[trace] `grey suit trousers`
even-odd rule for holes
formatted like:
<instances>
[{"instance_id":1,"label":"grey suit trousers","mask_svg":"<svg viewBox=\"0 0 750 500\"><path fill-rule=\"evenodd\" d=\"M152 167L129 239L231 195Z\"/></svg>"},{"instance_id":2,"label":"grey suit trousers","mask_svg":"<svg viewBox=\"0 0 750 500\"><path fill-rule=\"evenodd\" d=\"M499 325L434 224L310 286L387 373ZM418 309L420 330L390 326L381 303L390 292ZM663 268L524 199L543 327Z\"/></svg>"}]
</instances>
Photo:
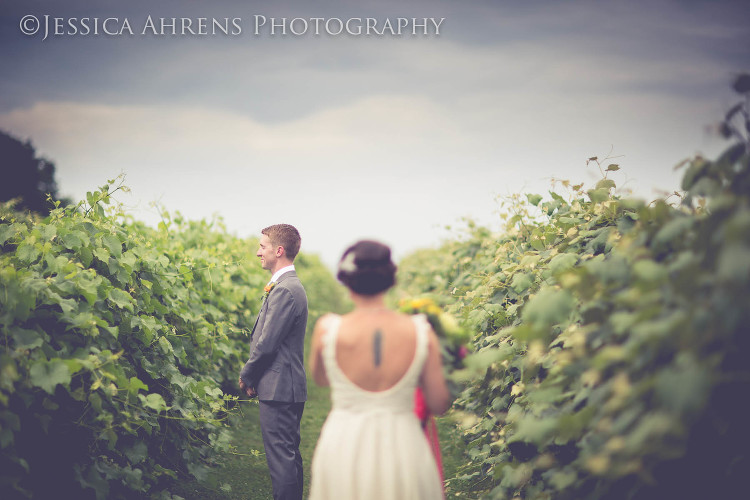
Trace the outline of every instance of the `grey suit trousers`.
<instances>
[{"instance_id":1,"label":"grey suit trousers","mask_svg":"<svg viewBox=\"0 0 750 500\"><path fill-rule=\"evenodd\" d=\"M300 437L300 424L305 402L295 403L268 401L259 401L260 421L265 451L273 486L273 500L301 500L303 495L303 464L301 455L299 451Z\"/></svg>"}]
</instances>

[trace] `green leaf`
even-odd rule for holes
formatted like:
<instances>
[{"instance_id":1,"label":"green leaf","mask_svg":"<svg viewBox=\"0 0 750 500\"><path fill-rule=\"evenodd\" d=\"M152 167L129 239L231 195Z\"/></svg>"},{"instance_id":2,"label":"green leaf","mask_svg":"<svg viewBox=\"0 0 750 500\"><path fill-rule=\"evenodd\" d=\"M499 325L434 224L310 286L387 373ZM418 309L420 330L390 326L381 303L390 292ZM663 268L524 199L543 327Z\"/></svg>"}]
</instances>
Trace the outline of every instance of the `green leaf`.
<instances>
[{"instance_id":1,"label":"green leaf","mask_svg":"<svg viewBox=\"0 0 750 500\"><path fill-rule=\"evenodd\" d=\"M103 408L102 404L103 402L101 396L97 393L92 391L89 395L88 399L94 409L98 412L102 412Z\"/></svg>"},{"instance_id":2,"label":"green leaf","mask_svg":"<svg viewBox=\"0 0 750 500\"><path fill-rule=\"evenodd\" d=\"M698 159L693 161L682 178L681 188L685 191L690 190L698 180L702 178L710 170L710 163L702 159Z\"/></svg>"},{"instance_id":3,"label":"green leaf","mask_svg":"<svg viewBox=\"0 0 750 500\"><path fill-rule=\"evenodd\" d=\"M552 436L557 426L557 420L554 418L535 418L529 415L525 415L517 424L516 432L507 441L512 442L521 441L534 443L538 445L542 444Z\"/></svg>"},{"instance_id":4,"label":"green leaf","mask_svg":"<svg viewBox=\"0 0 750 500\"><path fill-rule=\"evenodd\" d=\"M69 313L74 310L78 307L78 302L74 299L66 299L61 296L50 289L46 290L47 299L46 303L59 305L60 309L65 313Z\"/></svg>"},{"instance_id":5,"label":"green leaf","mask_svg":"<svg viewBox=\"0 0 750 500\"><path fill-rule=\"evenodd\" d=\"M609 194L609 190L605 188L600 189L595 189L587 191L588 196L593 203L598 203L603 202L609 200L610 196Z\"/></svg>"},{"instance_id":6,"label":"green leaf","mask_svg":"<svg viewBox=\"0 0 750 500\"><path fill-rule=\"evenodd\" d=\"M576 302L567 290L556 290L548 288L543 290L525 305L522 314L523 320L530 323L538 328L547 328L552 325L561 322L567 318Z\"/></svg>"},{"instance_id":7,"label":"green leaf","mask_svg":"<svg viewBox=\"0 0 750 500\"><path fill-rule=\"evenodd\" d=\"M142 382L139 378L135 377L131 377L129 380L128 391L133 394L137 394L139 390L148 390L148 386Z\"/></svg>"},{"instance_id":8,"label":"green leaf","mask_svg":"<svg viewBox=\"0 0 750 500\"><path fill-rule=\"evenodd\" d=\"M0 355L0 388L10 393L14 392L13 384L19 379L17 364L15 360L8 355L4 353Z\"/></svg>"},{"instance_id":9,"label":"green leaf","mask_svg":"<svg viewBox=\"0 0 750 500\"><path fill-rule=\"evenodd\" d=\"M65 359L61 361L63 361L66 365L68 369L70 374L73 375L85 367L89 368L90 364L87 360L75 359Z\"/></svg>"},{"instance_id":10,"label":"green leaf","mask_svg":"<svg viewBox=\"0 0 750 500\"><path fill-rule=\"evenodd\" d=\"M551 387L539 387L532 391L528 391L527 397L529 401L535 404L541 404L546 406L547 404L556 402L562 396L562 389L558 386Z\"/></svg>"},{"instance_id":11,"label":"green leaf","mask_svg":"<svg viewBox=\"0 0 750 500\"><path fill-rule=\"evenodd\" d=\"M108 299L120 309L126 309L132 312L134 311L134 300L131 295L124 291L116 288L112 288L108 293Z\"/></svg>"},{"instance_id":12,"label":"green leaf","mask_svg":"<svg viewBox=\"0 0 750 500\"><path fill-rule=\"evenodd\" d=\"M526 290L530 288L533 283L533 275L526 273L519 273L514 275L512 280L511 285L514 291L519 294Z\"/></svg>"},{"instance_id":13,"label":"green leaf","mask_svg":"<svg viewBox=\"0 0 750 500\"><path fill-rule=\"evenodd\" d=\"M101 279L97 277L92 277L87 271L78 275L75 281L82 296L83 295L87 302L92 305L98 300L98 286L101 281Z\"/></svg>"},{"instance_id":14,"label":"green leaf","mask_svg":"<svg viewBox=\"0 0 750 500\"><path fill-rule=\"evenodd\" d=\"M526 196L530 204L536 206L541 202L542 198L542 196L537 194L526 194Z\"/></svg>"},{"instance_id":15,"label":"green leaf","mask_svg":"<svg viewBox=\"0 0 750 500\"><path fill-rule=\"evenodd\" d=\"M0 246L3 245L15 235L16 233L13 226L9 224L2 223L0 226Z\"/></svg>"},{"instance_id":16,"label":"green leaf","mask_svg":"<svg viewBox=\"0 0 750 500\"><path fill-rule=\"evenodd\" d=\"M710 387L710 374L696 362L695 358L690 353L680 353L673 366L664 370L657 376L655 387L657 396L664 402L666 407L673 411L676 415L681 416L694 413L702 408L706 400Z\"/></svg>"},{"instance_id":17,"label":"green leaf","mask_svg":"<svg viewBox=\"0 0 750 500\"><path fill-rule=\"evenodd\" d=\"M639 420L634 430L627 436L625 441L626 449L633 453L640 453L647 442L662 442L667 436L672 435L679 434L681 431L680 421L663 412L653 412L645 415Z\"/></svg>"},{"instance_id":18,"label":"green leaf","mask_svg":"<svg viewBox=\"0 0 750 500\"><path fill-rule=\"evenodd\" d=\"M107 264L109 260L110 256L110 254L106 249L101 247L96 247L93 251L94 256L99 260L104 263Z\"/></svg>"},{"instance_id":19,"label":"green leaf","mask_svg":"<svg viewBox=\"0 0 750 500\"><path fill-rule=\"evenodd\" d=\"M93 254L91 250L87 247L82 247L79 251L79 255L81 262L84 266L88 268L93 260Z\"/></svg>"},{"instance_id":20,"label":"green leaf","mask_svg":"<svg viewBox=\"0 0 750 500\"><path fill-rule=\"evenodd\" d=\"M132 251L126 251L120 256L119 263L127 268L131 273L135 266L137 259L135 255Z\"/></svg>"},{"instance_id":21,"label":"green leaf","mask_svg":"<svg viewBox=\"0 0 750 500\"><path fill-rule=\"evenodd\" d=\"M578 255L571 253L563 253L557 255L551 259L548 265L548 269L555 275L563 271L565 271L571 268L576 264L578 260Z\"/></svg>"},{"instance_id":22,"label":"green leaf","mask_svg":"<svg viewBox=\"0 0 750 500\"><path fill-rule=\"evenodd\" d=\"M143 461L148 455L148 448L146 444L142 441L137 441L134 445L123 450L126 456L131 464L135 465Z\"/></svg>"},{"instance_id":23,"label":"green leaf","mask_svg":"<svg viewBox=\"0 0 750 500\"><path fill-rule=\"evenodd\" d=\"M587 406L574 414L563 414L559 417L557 429L556 438L563 441L569 441L573 440L578 441L583 433L587 430L592 418L598 409L591 406ZM580 398L580 392L575 397ZM588 389L583 390L588 392Z\"/></svg>"},{"instance_id":24,"label":"green leaf","mask_svg":"<svg viewBox=\"0 0 750 500\"><path fill-rule=\"evenodd\" d=\"M26 240L17 247L16 254L17 258L21 261L28 264L32 263L37 259L39 255L39 251L33 241Z\"/></svg>"},{"instance_id":25,"label":"green leaf","mask_svg":"<svg viewBox=\"0 0 750 500\"><path fill-rule=\"evenodd\" d=\"M683 236L686 232L690 230L694 223L694 218L685 216L683 217L678 217L666 223L655 235L653 241L654 246L663 246Z\"/></svg>"},{"instance_id":26,"label":"green leaf","mask_svg":"<svg viewBox=\"0 0 750 500\"><path fill-rule=\"evenodd\" d=\"M69 249L74 250L80 249L83 245L83 241L77 232L70 232L61 235L61 239L64 246Z\"/></svg>"},{"instance_id":27,"label":"green leaf","mask_svg":"<svg viewBox=\"0 0 750 500\"><path fill-rule=\"evenodd\" d=\"M205 481L208 476L209 471L208 467L199 463L193 462L188 462L188 471L199 481Z\"/></svg>"},{"instance_id":28,"label":"green leaf","mask_svg":"<svg viewBox=\"0 0 750 500\"><path fill-rule=\"evenodd\" d=\"M706 177L702 177L691 187L690 192L693 195L698 196L713 197L719 194L721 190L720 183L716 180L712 178Z\"/></svg>"},{"instance_id":29,"label":"green leaf","mask_svg":"<svg viewBox=\"0 0 750 500\"><path fill-rule=\"evenodd\" d=\"M131 327L138 327L142 333L138 338L145 344L150 344L155 336L158 326L156 319L150 316L144 316L134 316L131 320Z\"/></svg>"},{"instance_id":30,"label":"green leaf","mask_svg":"<svg viewBox=\"0 0 750 500\"><path fill-rule=\"evenodd\" d=\"M490 347L484 348L475 353L470 354L464 359L464 363L468 370L478 375L483 375L490 366L495 363L500 362L512 356L515 351L509 344L504 344L498 347Z\"/></svg>"},{"instance_id":31,"label":"green leaf","mask_svg":"<svg viewBox=\"0 0 750 500\"><path fill-rule=\"evenodd\" d=\"M109 234L102 237L102 244L107 248L110 254L118 258L122 255L122 245L119 239L114 235Z\"/></svg>"},{"instance_id":32,"label":"green leaf","mask_svg":"<svg viewBox=\"0 0 750 500\"><path fill-rule=\"evenodd\" d=\"M15 342L14 348L19 349L32 349L41 346L44 341L43 336L41 333L34 330L26 329L18 327L13 327L11 330L11 335Z\"/></svg>"},{"instance_id":33,"label":"green leaf","mask_svg":"<svg viewBox=\"0 0 750 500\"><path fill-rule=\"evenodd\" d=\"M169 341L166 337L163 336L159 338L158 342L162 350L165 354L173 354L174 352L172 344Z\"/></svg>"},{"instance_id":34,"label":"green leaf","mask_svg":"<svg viewBox=\"0 0 750 500\"><path fill-rule=\"evenodd\" d=\"M620 170L620 168L618 164L611 164L607 166L606 171L610 172L611 171L616 171Z\"/></svg>"},{"instance_id":35,"label":"green leaf","mask_svg":"<svg viewBox=\"0 0 750 500\"><path fill-rule=\"evenodd\" d=\"M57 234L57 226L53 224L44 224L39 226L40 234L43 240L47 241L51 241Z\"/></svg>"},{"instance_id":36,"label":"green leaf","mask_svg":"<svg viewBox=\"0 0 750 500\"><path fill-rule=\"evenodd\" d=\"M177 479L177 474L174 470L170 469L167 469L158 464L157 463L154 467L154 475L158 477L161 476L166 475L174 479Z\"/></svg>"},{"instance_id":37,"label":"green leaf","mask_svg":"<svg viewBox=\"0 0 750 500\"><path fill-rule=\"evenodd\" d=\"M41 388L50 394L54 394L55 387L59 384L69 385L71 378L68 368L65 363L58 359L37 362L30 368L31 383L35 386Z\"/></svg>"},{"instance_id":38,"label":"green leaf","mask_svg":"<svg viewBox=\"0 0 750 500\"><path fill-rule=\"evenodd\" d=\"M598 181L595 187L596 190L601 190L603 189L608 191L609 189L617 187L614 181L610 179L600 179L602 180Z\"/></svg>"},{"instance_id":39,"label":"green leaf","mask_svg":"<svg viewBox=\"0 0 750 500\"><path fill-rule=\"evenodd\" d=\"M609 316L609 320L616 334L622 335L627 333L639 319L639 314L625 311L616 311Z\"/></svg>"},{"instance_id":40,"label":"green leaf","mask_svg":"<svg viewBox=\"0 0 750 500\"><path fill-rule=\"evenodd\" d=\"M582 219L575 217L565 216L561 216L555 220L560 224L569 225L577 225L581 223Z\"/></svg>"},{"instance_id":41,"label":"green leaf","mask_svg":"<svg viewBox=\"0 0 750 500\"><path fill-rule=\"evenodd\" d=\"M722 250L718 260L718 276L723 280L740 283L747 283L750 278L750 248L738 244L734 244L728 246Z\"/></svg>"},{"instance_id":42,"label":"green leaf","mask_svg":"<svg viewBox=\"0 0 750 500\"><path fill-rule=\"evenodd\" d=\"M667 270L664 266L649 259L642 259L633 264L633 270L636 276L642 281L647 283L658 282L665 280L667 276Z\"/></svg>"},{"instance_id":43,"label":"green leaf","mask_svg":"<svg viewBox=\"0 0 750 500\"><path fill-rule=\"evenodd\" d=\"M546 245L544 241L535 238L530 241L531 247L538 251L541 251L545 249Z\"/></svg>"},{"instance_id":44,"label":"green leaf","mask_svg":"<svg viewBox=\"0 0 750 500\"><path fill-rule=\"evenodd\" d=\"M167 410L167 406L163 398L160 394L156 393L152 393L145 396L139 393L138 397L145 406L154 410L157 412L165 411Z\"/></svg>"},{"instance_id":45,"label":"green leaf","mask_svg":"<svg viewBox=\"0 0 750 500\"><path fill-rule=\"evenodd\" d=\"M565 490L567 488L572 485L578 480L578 476L575 470L562 470L554 473L550 478L550 483L559 491Z\"/></svg>"}]
</instances>

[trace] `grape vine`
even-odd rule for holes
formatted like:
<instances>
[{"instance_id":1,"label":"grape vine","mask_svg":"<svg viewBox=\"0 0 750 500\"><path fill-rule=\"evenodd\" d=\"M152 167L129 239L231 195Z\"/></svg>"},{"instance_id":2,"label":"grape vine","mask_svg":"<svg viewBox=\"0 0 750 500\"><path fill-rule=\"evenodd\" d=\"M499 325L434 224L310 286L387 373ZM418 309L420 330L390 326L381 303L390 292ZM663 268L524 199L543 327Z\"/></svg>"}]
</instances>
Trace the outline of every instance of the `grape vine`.
<instances>
[{"instance_id":1,"label":"grape vine","mask_svg":"<svg viewBox=\"0 0 750 500\"><path fill-rule=\"evenodd\" d=\"M72 208L56 207L46 219L34 219L3 210L0 226L0 326L2 330L0 358L0 495L4 498L90 495L97 498L170 497L169 484L187 474L203 479L216 453L230 448L226 419L236 401L236 373L247 355L247 333L252 326L267 275L253 258L257 242L228 235L220 222L188 221L165 212L156 230L128 217L111 196L123 188L122 179L113 179ZM325 289L334 281L315 256L301 255L298 264L300 275ZM335 293L312 299L311 306L326 310Z\"/></svg>"},{"instance_id":2,"label":"grape vine","mask_svg":"<svg viewBox=\"0 0 750 500\"><path fill-rule=\"evenodd\" d=\"M400 264L400 293L404 296L435 295L478 333L473 339L475 352L465 359L466 369L453 375L468 385L454 404L467 449L467 466L450 482L454 491L480 498L573 499L732 498L742 489L750 467L747 453L750 437L743 413L736 407L750 390L749 354L750 240L750 145L736 127L748 124L750 84L740 88L744 100L725 117L735 124L725 135L738 140L713 162L698 156L683 163L682 199L676 203L660 200L650 203L617 195L614 174L620 166L595 157L588 160L602 169L603 178L591 189L565 182L547 195L514 195L503 204L504 232L498 233L470 224L465 240L450 242L440 249L420 251Z\"/></svg>"}]
</instances>

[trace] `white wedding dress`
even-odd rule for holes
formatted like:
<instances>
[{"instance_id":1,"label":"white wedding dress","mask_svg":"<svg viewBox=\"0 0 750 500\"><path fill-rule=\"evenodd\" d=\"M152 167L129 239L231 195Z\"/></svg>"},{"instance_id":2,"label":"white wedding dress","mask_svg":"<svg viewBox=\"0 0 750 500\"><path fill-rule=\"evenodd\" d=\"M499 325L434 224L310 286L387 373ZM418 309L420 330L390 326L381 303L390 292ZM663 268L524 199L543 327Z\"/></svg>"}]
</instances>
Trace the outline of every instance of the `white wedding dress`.
<instances>
[{"instance_id":1,"label":"white wedding dress","mask_svg":"<svg viewBox=\"0 0 750 500\"><path fill-rule=\"evenodd\" d=\"M348 379L336 363L336 343L341 317L332 315L323 343L323 361L331 389L332 408L322 428L312 461L310 500L356 500L443 499L443 490L435 460L419 422L414 413L414 394L428 351L428 324L424 316L413 316L416 329L416 351L411 364L404 376L393 386L383 391L371 391L360 388Z\"/></svg>"}]
</instances>

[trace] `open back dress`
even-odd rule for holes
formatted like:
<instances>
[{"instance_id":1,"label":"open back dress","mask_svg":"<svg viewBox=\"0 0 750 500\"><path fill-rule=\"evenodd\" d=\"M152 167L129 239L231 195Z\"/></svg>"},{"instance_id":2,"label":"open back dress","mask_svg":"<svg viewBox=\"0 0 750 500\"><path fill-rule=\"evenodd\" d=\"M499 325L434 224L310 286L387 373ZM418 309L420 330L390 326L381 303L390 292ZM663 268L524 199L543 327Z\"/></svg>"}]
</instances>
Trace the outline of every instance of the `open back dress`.
<instances>
[{"instance_id":1,"label":"open back dress","mask_svg":"<svg viewBox=\"0 0 750 500\"><path fill-rule=\"evenodd\" d=\"M416 350L411 364L401 379L389 388L381 391L366 390L353 383L340 368L336 360L336 348L341 316L332 316L322 341L322 358L331 389L332 408L324 424L313 456L310 500L356 500L443 499L443 489L436 463L414 410L414 392L427 356L429 324L424 316L412 316L416 330Z\"/></svg>"}]
</instances>

